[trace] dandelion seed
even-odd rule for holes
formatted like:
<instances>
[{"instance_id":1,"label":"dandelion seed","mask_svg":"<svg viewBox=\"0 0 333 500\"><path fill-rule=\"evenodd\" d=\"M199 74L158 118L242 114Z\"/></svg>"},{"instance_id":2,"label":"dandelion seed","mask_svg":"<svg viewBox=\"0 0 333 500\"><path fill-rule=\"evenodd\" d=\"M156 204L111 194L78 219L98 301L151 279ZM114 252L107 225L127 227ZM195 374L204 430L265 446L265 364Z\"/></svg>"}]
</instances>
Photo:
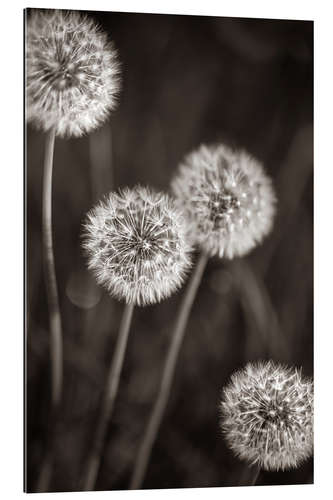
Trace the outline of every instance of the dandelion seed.
<instances>
[{"instance_id":1,"label":"dandelion seed","mask_svg":"<svg viewBox=\"0 0 333 500\"><path fill-rule=\"evenodd\" d=\"M187 217L189 222L189 229L188 233L192 243L198 244L201 249L210 256L215 256L231 258L244 255L256 246L271 231L275 209L275 196L271 181L264 171L259 162L243 151L234 151L223 145L209 147L204 145L197 150L188 155L180 166L179 171L172 183L172 189ZM261 211L257 210L260 205Z\"/></svg>"},{"instance_id":2,"label":"dandelion seed","mask_svg":"<svg viewBox=\"0 0 333 500\"><path fill-rule=\"evenodd\" d=\"M80 136L98 127L107 117L109 112L115 107L117 94L120 86L119 73L116 50L93 20L75 11L49 10L32 10L27 22L26 59L26 84L27 120L46 132L55 126L57 135L64 137Z\"/></svg>"},{"instance_id":3,"label":"dandelion seed","mask_svg":"<svg viewBox=\"0 0 333 500\"><path fill-rule=\"evenodd\" d=\"M254 364L250 363L243 369L233 374L230 383L223 391L223 397L221 405L221 426L229 446L238 457L267 470L281 470L297 467L312 454L313 446L313 383L309 379L303 378L297 369L285 367L271 362Z\"/></svg>"},{"instance_id":4,"label":"dandelion seed","mask_svg":"<svg viewBox=\"0 0 333 500\"><path fill-rule=\"evenodd\" d=\"M117 298L124 299L128 303L143 305L156 303L169 296L180 287L190 266L190 248L187 242L183 216L174 203L167 195L139 186L132 189L125 189L118 193L111 193L89 213L85 224L84 245L89 257L89 267L94 273L98 282Z\"/></svg>"}]
</instances>

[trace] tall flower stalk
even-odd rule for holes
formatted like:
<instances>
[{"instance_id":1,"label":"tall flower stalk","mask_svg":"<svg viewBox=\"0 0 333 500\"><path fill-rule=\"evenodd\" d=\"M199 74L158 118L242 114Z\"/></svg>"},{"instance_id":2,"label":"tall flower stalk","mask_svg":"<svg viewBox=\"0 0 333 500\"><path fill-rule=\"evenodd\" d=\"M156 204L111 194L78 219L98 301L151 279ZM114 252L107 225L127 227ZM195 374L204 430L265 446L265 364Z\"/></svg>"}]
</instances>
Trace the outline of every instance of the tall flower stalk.
<instances>
[{"instance_id":1,"label":"tall flower stalk","mask_svg":"<svg viewBox=\"0 0 333 500\"><path fill-rule=\"evenodd\" d=\"M177 201L187 220L187 236L190 243L199 247L201 254L180 308L174 329L171 335L171 342L167 356L158 393L136 459L130 485L130 489L139 489L142 485L152 450L167 404L174 376L177 361L184 337L191 308L202 277L205 266L209 257L231 258L244 255L254 248L271 230L275 208L275 195L269 178L265 173L259 162L243 151L235 151L223 145L216 146L203 146L186 157L172 183L172 189Z\"/></svg>"},{"instance_id":2,"label":"tall flower stalk","mask_svg":"<svg viewBox=\"0 0 333 500\"><path fill-rule=\"evenodd\" d=\"M87 491L93 490L95 485L100 465L101 457L109 422L111 418L117 393L128 339L134 307L134 303L126 304L124 311L120 327L116 345L110 366L106 384L105 392L94 439L87 463L83 485L83 489Z\"/></svg>"},{"instance_id":3,"label":"tall flower stalk","mask_svg":"<svg viewBox=\"0 0 333 500\"><path fill-rule=\"evenodd\" d=\"M164 367L159 389L138 454L130 484L130 489L137 489L141 487L145 474L151 453L169 398L175 371L181 347L183 343L186 327L191 310L208 258L206 254L201 253L184 295L172 335L171 340Z\"/></svg>"},{"instance_id":4,"label":"tall flower stalk","mask_svg":"<svg viewBox=\"0 0 333 500\"><path fill-rule=\"evenodd\" d=\"M47 439L46 442L47 448L38 478L37 491L47 491L48 486L51 478L51 472L53 464L53 441L56 430L56 424L62 395L63 375L63 340L61 316L59 304L58 291L54 257L53 243L52 218L52 178L55 140L55 127L53 127L46 133L46 143L44 160L43 179L42 202L42 233L43 247L42 251L44 271L44 278L46 287L49 315L50 337L51 381L51 414Z\"/></svg>"},{"instance_id":5,"label":"tall flower stalk","mask_svg":"<svg viewBox=\"0 0 333 500\"><path fill-rule=\"evenodd\" d=\"M98 282L107 289L112 296L125 300L126 304L112 360L110 365L103 399L82 483L84 491L94 489L105 444L106 435L118 390L134 305L154 304L168 297L180 287L190 265L190 247L187 242L185 226L181 212L167 195L138 186L132 189L125 189L118 193L111 193L88 214L84 235L84 247L88 255L88 266L94 274Z\"/></svg>"},{"instance_id":6,"label":"tall flower stalk","mask_svg":"<svg viewBox=\"0 0 333 500\"><path fill-rule=\"evenodd\" d=\"M57 283L53 247L52 222L52 178L55 136L55 129L54 127L47 133L44 163L43 178L42 211L43 262L49 312L50 329L51 375L51 397L53 409L56 410L59 406L61 400L63 372L63 346L61 317L59 304Z\"/></svg>"},{"instance_id":7,"label":"tall flower stalk","mask_svg":"<svg viewBox=\"0 0 333 500\"><path fill-rule=\"evenodd\" d=\"M51 383L51 416L48 427L46 451L38 479L38 491L48 491L52 471L54 439L62 394L63 364L63 355L62 350L63 340L52 239L52 177L55 137L79 137L101 125L115 105L117 93L119 89L119 69L116 52L103 33L93 20L74 11L30 9L27 17L26 60L26 120L47 134L43 178L43 195L42 221L44 271L47 293L50 331Z\"/></svg>"}]
</instances>

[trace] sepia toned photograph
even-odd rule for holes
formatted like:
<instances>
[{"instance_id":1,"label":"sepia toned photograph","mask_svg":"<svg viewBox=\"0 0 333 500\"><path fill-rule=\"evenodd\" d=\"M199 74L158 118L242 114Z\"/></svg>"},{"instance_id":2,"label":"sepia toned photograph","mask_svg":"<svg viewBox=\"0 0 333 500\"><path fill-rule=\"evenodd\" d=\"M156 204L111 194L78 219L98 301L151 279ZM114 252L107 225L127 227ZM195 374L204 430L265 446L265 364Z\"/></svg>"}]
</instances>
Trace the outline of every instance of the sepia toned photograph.
<instances>
[{"instance_id":1,"label":"sepia toned photograph","mask_svg":"<svg viewBox=\"0 0 333 500\"><path fill-rule=\"evenodd\" d=\"M24 488L28 493L290 485L313 484L313 427L314 411L313 354L313 21L201 16L27 8L24 12L25 233Z\"/></svg>"}]
</instances>

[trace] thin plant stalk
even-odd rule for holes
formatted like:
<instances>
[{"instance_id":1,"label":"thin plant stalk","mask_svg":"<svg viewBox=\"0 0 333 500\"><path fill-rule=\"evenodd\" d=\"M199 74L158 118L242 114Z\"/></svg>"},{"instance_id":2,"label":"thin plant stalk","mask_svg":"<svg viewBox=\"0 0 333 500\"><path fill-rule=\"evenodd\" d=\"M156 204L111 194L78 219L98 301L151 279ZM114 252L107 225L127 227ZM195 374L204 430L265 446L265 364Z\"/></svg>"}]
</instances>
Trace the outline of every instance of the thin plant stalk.
<instances>
[{"instance_id":1,"label":"thin plant stalk","mask_svg":"<svg viewBox=\"0 0 333 500\"><path fill-rule=\"evenodd\" d=\"M130 327L134 308L134 304L126 304L119 331L117 342L107 378L106 387L102 408L100 413L96 431L90 454L88 458L86 473L83 482L83 490L89 491L94 489L99 469L109 422L111 417L118 389L120 377L124 359Z\"/></svg>"},{"instance_id":2,"label":"thin plant stalk","mask_svg":"<svg viewBox=\"0 0 333 500\"><path fill-rule=\"evenodd\" d=\"M55 127L47 131L43 175L42 200L42 223L43 257L44 275L46 287L49 317L50 339L51 381L51 416L48 430L46 455L39 474L37 491L46 491L51 477L52 465L52 457L53 439L49 434L53 435L62 395L63 373L63 342L61 318L58 295L53 246L52 227L52 180L55 139Z\"/></svg>"},{"instance_id":3,"label":"thin plant stalk","mask_svg":"<svg viewBox=\"0 0 333 500\"><path fill-rule=\"evenodd\" d=\"M50 334L51 373L52 375L51 380L52 388L51 395L53 408L60 404L62 391L63 367L63 343L61 317L59 304L53 247L52 226L52 178L55 137L55 128L53 128L47 133L44 163L43 184L42 231L43 233L43 261L49 312Z\"/></svg>"},{"instance_id":4,"label":"thin plant stalk","mask_svg":"<svg viewBox=\"0 0 333 500\"><path fill-rule=\"evenodd\" d=\"M244 465L241 469L238 476L238 486L252 486L256 485L258 479L261 471L261 467L257 464L253 464L255 465Z\"/></svg>"},{"instance_id":5,"label":"thin plant stalk","mask_svg":"<svg viewBox=\"0 0 333 500\"><path fill-rule=\"evenodd\" d=\"M171 342L167 356L157 397L148 422L135 464L134 470L130 484L130 489L137 489L141 488L149 461L151 453L168 401L179 354L183 341L189 316L208 258L206 254L201 253L196 266L192 274L182 302L172 335Z\"/></svg>"},{"instance_id":6,"label":"thin plant stalk","mask_svg":"<svg viewBox=\"0 0 333 500\"><path fill-rule=\"evenodd\" d=\"M251 479L249 485L252 486L256 485L258 479L261 471L261 468L257 465L253 467L253 474Z\"/></svg>"}]
</instances>

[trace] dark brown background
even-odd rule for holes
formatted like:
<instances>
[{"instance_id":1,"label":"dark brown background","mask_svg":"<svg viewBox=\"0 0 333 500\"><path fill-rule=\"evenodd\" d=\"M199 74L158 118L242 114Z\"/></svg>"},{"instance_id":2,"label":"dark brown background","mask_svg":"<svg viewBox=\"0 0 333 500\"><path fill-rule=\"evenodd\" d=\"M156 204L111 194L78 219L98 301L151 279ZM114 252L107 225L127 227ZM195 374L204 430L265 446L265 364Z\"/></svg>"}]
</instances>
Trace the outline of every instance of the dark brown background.
<instances>
[{"instance_id":1,"label":"dark brown background","mask_svg":"<svg viewBox=\"0 0 333 500\"><path fill-rule=\"evenodd\" d=\"M81 139L56 141L53 200L55 253L65 341L65 389L55 471L51 487L53 491L75 490L90 441L108 363L112 354L123 306L99 289L87 272L80 247L81 224L87 210L107 191L140 182L165 190L179 162L184 155L204 142L224 141L232 145L244 147L263 162L274 181L279 202L274 230L261 246L244 259L227 262L215 259L210 261L196 300L181 353L171 398L152 456L144 488L230 486L246 481L247 467L227 450L219 429L218 406L221 390L231 373L249 360L270 358L303 367L305 375L311 375L313 367L313 22L109 13L90 13L99 21L117 47L122 65L123 84L118 107L107 124L93 134ZM136 308L118 397L97 485L98 489L127 489L137 450L157 388L173 322L183 291L154 307ZM42 456L49 404L48 314L41 263L41 187L44 135L27 127L26 215L27 219L27 491L34 491ZM262 473L257 484L312 483L312 460L298 469L283 473Z\"/></svg>"}]
</instances>

